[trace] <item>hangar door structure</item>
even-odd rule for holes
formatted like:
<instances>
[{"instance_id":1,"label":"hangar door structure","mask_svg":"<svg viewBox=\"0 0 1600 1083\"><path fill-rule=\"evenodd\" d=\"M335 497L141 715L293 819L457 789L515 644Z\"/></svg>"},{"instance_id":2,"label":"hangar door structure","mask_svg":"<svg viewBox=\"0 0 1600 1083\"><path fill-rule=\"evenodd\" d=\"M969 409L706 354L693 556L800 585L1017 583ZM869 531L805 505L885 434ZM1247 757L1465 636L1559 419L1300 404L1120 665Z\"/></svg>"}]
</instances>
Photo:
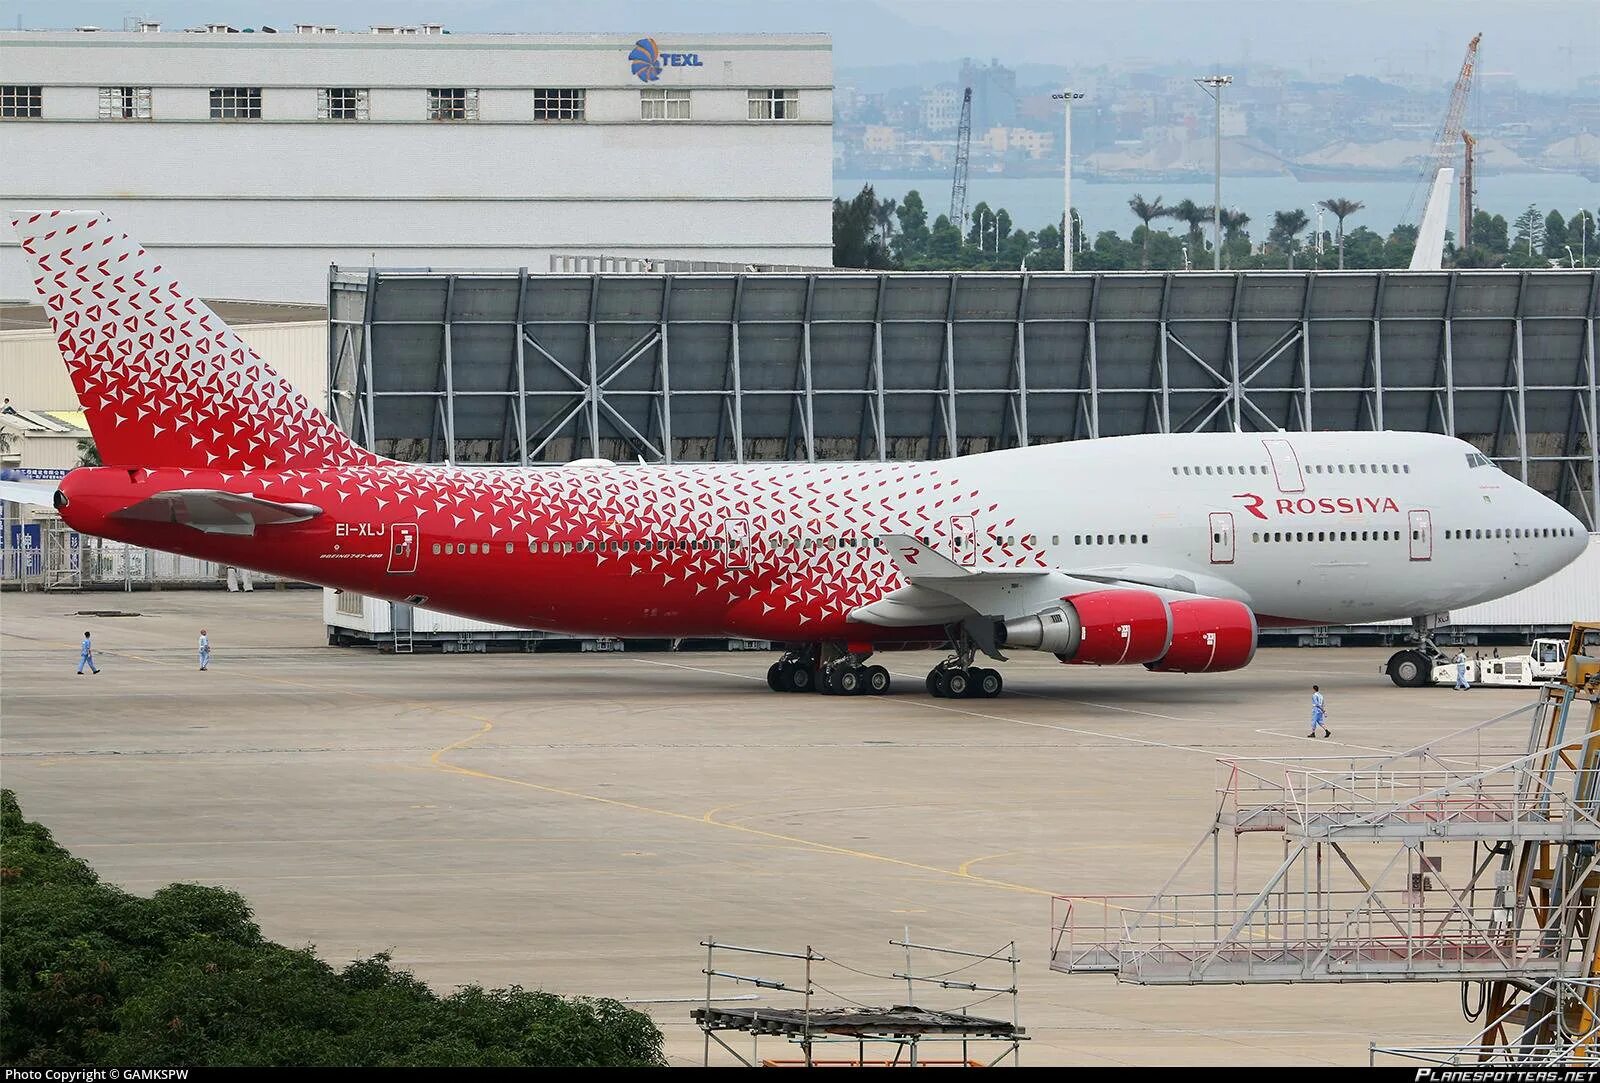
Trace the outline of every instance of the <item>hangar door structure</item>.
<instances>
[{"instance_id":1,"label":"hangar door structure","mask_svg":"<svg viewBox=\"0 0 1600 1083\"><path fill-rule=\"evenodd\" d=\"M1383 429L1456 434L1596 528L1600 483L1597 433L1596 324L1600 271L975 273L815 272L612 274L334 269L330 273L329 394L333 415L363 446L409 461L536 465L589 457L652 462L935 458L1047 442L1151 432Z\"/></svg>"}]
</instances>

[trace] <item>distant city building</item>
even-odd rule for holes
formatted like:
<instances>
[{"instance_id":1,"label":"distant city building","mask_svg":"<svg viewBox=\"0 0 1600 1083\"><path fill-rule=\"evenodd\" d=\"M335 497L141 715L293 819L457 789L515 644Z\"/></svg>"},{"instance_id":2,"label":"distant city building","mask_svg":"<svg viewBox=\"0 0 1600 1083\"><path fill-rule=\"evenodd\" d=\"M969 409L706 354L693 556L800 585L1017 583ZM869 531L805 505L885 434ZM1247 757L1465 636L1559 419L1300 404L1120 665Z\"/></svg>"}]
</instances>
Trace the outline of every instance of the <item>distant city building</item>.
<instances>
[{"instance_id":1,"label":"distant city building","mask_svg":"<svg viewBox=\"0 0 1600 1083\"><path fill-rule=\"evenodd\" d=\"M871 153L892 153L901 149L905 139L904 133L896 128L884 125L872 125L865 129L862 141L863 148Z\"/></svg>"},{"instance_id":2,"label":"distant city building","mask_svg":"<svg viewBox=\"0 0 1600 1083\"><path fill-rule=\"evenodd\" d=\"M993 127L974 139L975 143L980 142L995 155L1004 156L1010 154L1022 155L1032 159L1040 159L1052 152L1055 140L1051 133L1018 127Z\"/></svg>"},{"instance_id":3,"label":"distant city building","mask_svg":"<svg viewBox=\"0 0 1600 1083\"><path fill-rule=\"evenodd\" d=\"M926 132L937 133L957 130L963 97L961 91L953 87L941 86L924 92L921 96L921 126Z\"/></svg>"},{"instance_id":4,"label":"distant city building","mask_svg":"<svg viewBox=\"0 0 1600 1083\"><path fill-rule=\"evenodd\" d=\"M136 32L0 32L0 197L7 207L68 206L104 209L204 296L281 300L325 300L328 265L545 268L556 253L823 266L831 264L833 102L831 41L827 35L449 35L436 25L347 32L312 23L291 32L237 32L219 25L184 33L147 26ZM34 293L14 236L0 234L0 298L32 299Z\"/></svg>"},{"instance_id":5,"label":"distant city building","mask_svg":"<svg viewBox=\"0 0 1600 1083\"><path fill-rule=\"evenodd\" d=\"M968 59L962 61L960 84L963 88L971 86L973 93L973 110L972 119L974 131L986 131L995 127L1014 127L1017 121L1017 88L1015 71L1000 64L998 60L992 60L988 66L981 66Z\"/></svg>"}]
</instances>

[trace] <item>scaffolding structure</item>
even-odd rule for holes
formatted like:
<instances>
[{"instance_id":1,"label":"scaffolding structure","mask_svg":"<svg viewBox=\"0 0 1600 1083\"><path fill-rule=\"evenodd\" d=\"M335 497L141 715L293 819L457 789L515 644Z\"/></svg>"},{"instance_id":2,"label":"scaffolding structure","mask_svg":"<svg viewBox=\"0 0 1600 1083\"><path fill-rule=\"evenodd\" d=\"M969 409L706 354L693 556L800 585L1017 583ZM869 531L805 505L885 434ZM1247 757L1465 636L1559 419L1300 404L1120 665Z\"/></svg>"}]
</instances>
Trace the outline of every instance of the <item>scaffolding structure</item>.
<instances>
[{"instance_id":1,"label":"scaffolding structure","mask_svg":"<svg viewBox=\"0 0 1600 1083\"><path fill-rule=\"evenodd\" d=\"M1214 822L1154 897L1060 896L1053 903L1051 968L1069 974L1114 973L1121 982L1155 985L1460 981L1480 984L1479 1006L1467 1018L1485 1021L1478 1033L1460 1047L1373 1048L1373 1056L1455 1057L1455 1062L1600 1055L1600 961L1595 901L1600 889L1600 624L1573 626L1566 680L1523 708L1396 754L1343 763L1326 756L1287 760L1220 759ZM1209 891L1177 890L1202 878L1209 862Z\"/></svg>"},{"instance_id":2,"label":"scaffolding structure","mask_svg":"<svg viewBox=\"0 0 1600 1083\"><path fill-rule=\"evenodd\" d=\"M700 942L706 950L704 1005L690 1013L704 1035L704 1065L710 1067L713 1041L745 1067L993 1067L1007 1062L1020 1066L1020 1048L1027 1035L1019 1022L1017 970L1020 961L1014 940L991 953L912 942L908 930L903 939L888 942L904 951L904 969L878 974L831 959L807 944L803 952L729 944L709 938ZM852 976L906 983L905 1004L871 1006L828 989L817 978L831 968ZM714 993L717 981L788 994L798 999L786 1005L725 1007ZM960 1006L933 1008L918 1004L918 989L962 993ZM1011 1020L972 1015L967 1008L1001 998L1010 998ZM798 1049L798 1055L762 1057L759 1044L762 1036L779 1037ZM758 974L744 972L752 959L789 960L789 971ZM748 1055L735 1048L723 1035L748 1033L752 1044ZM1009 982L1003 986L981 976L1009 966ZM930 1058L922 1048L931 1042L940 1051ZM719 951L739 961L719 965ZM959 1042L959 1056L947 1052Z\"/></svg>"}]
</instances>

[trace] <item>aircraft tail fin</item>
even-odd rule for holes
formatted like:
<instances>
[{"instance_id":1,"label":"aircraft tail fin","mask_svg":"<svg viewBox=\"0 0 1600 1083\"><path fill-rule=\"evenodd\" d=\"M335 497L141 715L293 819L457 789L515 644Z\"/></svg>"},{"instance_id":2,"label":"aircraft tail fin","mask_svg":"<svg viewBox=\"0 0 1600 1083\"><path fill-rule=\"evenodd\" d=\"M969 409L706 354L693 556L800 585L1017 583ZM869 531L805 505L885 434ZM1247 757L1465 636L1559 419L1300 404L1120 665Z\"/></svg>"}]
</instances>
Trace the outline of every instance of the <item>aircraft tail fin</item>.
<instances>
[{"instance_id":1,"label":"aircraft tail fin","mask_svg":"<svg viewBox=\"0 0 1600 1083\"><path fill-rule=\"evenodd\" d=\"M250 349L208 306L181 288L173 273L96 211L12 211L12 223L34 270L34 284L43 301L103 463L112 466L285 470L371 464L381 460L358 446Z\"/></svg>"}]
</instances>

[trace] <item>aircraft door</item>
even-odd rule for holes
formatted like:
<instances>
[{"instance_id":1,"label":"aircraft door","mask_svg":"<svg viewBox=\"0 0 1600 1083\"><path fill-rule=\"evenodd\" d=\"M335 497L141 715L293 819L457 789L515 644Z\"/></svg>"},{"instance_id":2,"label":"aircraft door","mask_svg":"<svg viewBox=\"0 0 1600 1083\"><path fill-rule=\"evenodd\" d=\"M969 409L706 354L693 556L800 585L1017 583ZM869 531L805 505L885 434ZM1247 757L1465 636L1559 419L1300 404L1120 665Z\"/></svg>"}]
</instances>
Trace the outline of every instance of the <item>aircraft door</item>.
<instances>
[{"instance_id":1,"label":"aircraft door","mask_svg":"<svg viewBox=\"0 0 1600 1083\"><path fill-rule=\"evenodd\" d=\"M1432 545L1431 513L1426 510L1413 510L1408 512L1410 559L1414 561L1429 561L1432 557Z\"/></svg>"},{"instance_id":2,"label":"aircraft door","mask_svg":"<svg viewBox=\"0 0 1600 1083\"><path fill-rule=\"evenodd\" d=\"M396 523L389 526L389 548L387 570L389 574L411 574L417 571L420 544L419 527L415 524L406 524Z\"/></svg>"},{"instance_id":3,"label":"aircraft door","mask_svg":"<svg viewBox=\"0 0 1600 1083\"><path fill-rule=\"evenodd\" d=\"M1303 492L1305 488L1302 470L1292 446L1288 441L1279 439L1266 439L1263 443L1269 454L1270 461L1279 491L1285 493L1296 493Z\"/></svg>"},{"instance_id":4,"label":"aircraft door","mask_svg":"<svg viewBox=\"0 0 1600 1083\"><path fill-rule=\"evenodd\" d=\"M1234 523L1232 514L1227 512L1214 512L1209 515L1210 538L1210 561L1214 564L1230 564L1234 562L1235 554Z\"/></svg>"},{"instance_id":5,"label":"aircraft door","mask_svg":"<svg viewBox=\"0 0 1600 1083\"><path fill-rule=\"evenodd\" d=\"M731 518L723 521L723 537L726 553L726 565L729 568L741 569L750 567L750 554L751 536L749 519L744 518Z\"/></svg>"},{"instance_id":6,"label":"aircraft door","mask_svg":"<svg viewBox=\"0 0 1600 1083\"><path fill-rule=\"evenodd\" d=\"M951 516L950 521L951 544L953 549L952 557L957 563L964 566L974 566L978 561L978 548L975 515Z\"/></svg>"}]
</instances>

